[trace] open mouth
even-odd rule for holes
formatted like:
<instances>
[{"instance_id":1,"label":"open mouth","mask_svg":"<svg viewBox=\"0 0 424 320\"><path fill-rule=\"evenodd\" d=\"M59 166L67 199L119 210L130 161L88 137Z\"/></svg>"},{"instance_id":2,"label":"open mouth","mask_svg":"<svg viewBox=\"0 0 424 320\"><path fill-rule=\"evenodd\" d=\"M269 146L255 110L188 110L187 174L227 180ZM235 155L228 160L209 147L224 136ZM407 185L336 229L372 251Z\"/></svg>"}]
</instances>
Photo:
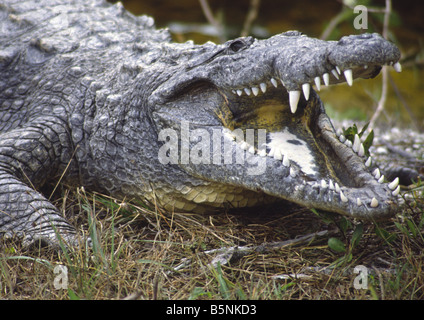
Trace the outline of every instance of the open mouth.
<instances>
[{"instance_id":1,"label":"open mouth","mask_svg":"<svg viewBox=\"0 0 424 320\"><path fill-rule=\"evenodd\" d=\"M337 66L331 73L325 73L320 77L312 77L310 82L303 83L300 90L288 91L282 81L275 77L242 87L225 90L226 103L221 107L219 116L227 130L226 137L235 143L236 147L253 156L266 159L269 166L279 166L284 172L274 178L287 186L290 200L296 199L302 204L308 202L315 207L343 213L347 212L365 218L370 217L369 211L380 209L389 213L388 208L394 203L394 198L399 194L400 188L398 179L388 183L380 171L375 167L371 157L367 155L361 140L357 134L354 141L350 141L340 133L335 131L316 92L310 87L314 84L319 91L322 84L327 85L346 82L351 86L355 77L370 78L380 73L381 65L371 65L340 70ZM258 130L262 129L266 130L266 141L261 141L257 138L249 142L246 134L248 129ZM391 64L397 72L401 72L401 65L397 62ZM282 193L280 189L275 195L281 197ZM269 189L267 193L273 194Z\"/></svg>"}]
</instances>

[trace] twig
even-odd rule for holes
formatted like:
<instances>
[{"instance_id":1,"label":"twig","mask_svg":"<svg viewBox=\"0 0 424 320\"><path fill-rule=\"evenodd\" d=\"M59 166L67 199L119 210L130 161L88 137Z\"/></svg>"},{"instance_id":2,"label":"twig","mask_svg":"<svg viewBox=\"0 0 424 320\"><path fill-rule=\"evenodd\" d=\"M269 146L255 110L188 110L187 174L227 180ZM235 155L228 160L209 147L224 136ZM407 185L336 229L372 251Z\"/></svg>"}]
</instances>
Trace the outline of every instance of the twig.
<instances>
[{"instance_id":1,"label":"twig","mask_svg":"<svg viewBox=\"0 0 424 320\"><path fill-rule=\"evenodd\" d=\"M260 4L260 0L251 0L250 3L249 10L245 20L243 28L241 34L242 37L245 37L249 35L252 24L257 17L259 9Z\"/></svg>"},{"instance_id":2,"label":"twig","mask_svg":"<svg viewBox=\"0 0 424 320\"><path fill-rule=\"evenodd\" d=\"M199 0L202 10L208 22L216 28L218 35L219 38L221 42L225 42L227 40L226 39L223 26L216 20L209 5L207 0Z\"/></svg>"},{"instance_id":3,"label":"twig","mask_svg":"<svg viewBox=\"0 0 424 320\"><path fill-rule=\"evenodd\" d=\"M378 102L376 110L374 114L371 118L369 128L372 129L377 119L380 115L384 108L386 102L388 89L388 70L386 66L383 66L382 73L382 91L380 99ZM383 30L382 34L385 39L388 37L389 21L390 16L392 7L391 0L386 0L386 5L384 13L384 19Z\"/></svg>"},{"instance_id":4,"label":"twig","mask_svg":"<svg viewBox=\"0 0 424 320\"><path fill-rule=\"evenodd\" d=\"M304 243L309 243L317 237L321 237L326 236L331 232L326 230L314 233L313 233L293 239L288 240L284 241L267 243L261 245L255 246L237 246L225 247L202 252L209 255L212 254L218 254L212 260L208 265L216 268L219 262L223 266L231 261L240 259L243 257L252 253L265 253L286 247L297 245ZM187 258L182 260L180 264L173 268L176 271L183 269L191 264L191 259Z\"/></svg>"}]
</instances>

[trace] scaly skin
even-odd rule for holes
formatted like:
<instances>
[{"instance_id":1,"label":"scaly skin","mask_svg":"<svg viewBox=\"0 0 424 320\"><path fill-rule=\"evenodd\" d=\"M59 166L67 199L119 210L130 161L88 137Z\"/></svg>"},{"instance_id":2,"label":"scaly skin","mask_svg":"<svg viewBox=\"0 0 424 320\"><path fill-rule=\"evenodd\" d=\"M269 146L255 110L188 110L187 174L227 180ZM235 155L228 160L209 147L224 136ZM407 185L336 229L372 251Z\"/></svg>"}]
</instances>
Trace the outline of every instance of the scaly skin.
<instances>
[{"instance_id":1,"label":"scaly skin","mask_svg":"<svg viewBox=\"0 0 424 320\"><path fill-rule=\"evenodd\" d=\"M380 219L393 215L396 209L397 183L385 184L363 152L360 142L351 147L335 132L320 100L311 85L321 86L377 76L383 64L392 64L398 70L399 49L376 34L343 37L340 41L326 41L310 38L294 31L259 40L249 37L233 40L220 45L209 43L202 45L172 43L166 30L155 30L150 17L135 17L125 11L120 4L113 6L101 1L45 0L40 4L33 1L8 1L0 6L0 133L0 231L6 235L19 234L28 243L39 240L57 244L54 228L62 234L68 242L75 241L75 230L37 189L47 182L56 182L62 177L68 183L111 194L116 197L153 199L169 210L208 212L228 206L237 207L253 206L284 199L303 205L366 219Z\"/></svg>"}]
</instances>

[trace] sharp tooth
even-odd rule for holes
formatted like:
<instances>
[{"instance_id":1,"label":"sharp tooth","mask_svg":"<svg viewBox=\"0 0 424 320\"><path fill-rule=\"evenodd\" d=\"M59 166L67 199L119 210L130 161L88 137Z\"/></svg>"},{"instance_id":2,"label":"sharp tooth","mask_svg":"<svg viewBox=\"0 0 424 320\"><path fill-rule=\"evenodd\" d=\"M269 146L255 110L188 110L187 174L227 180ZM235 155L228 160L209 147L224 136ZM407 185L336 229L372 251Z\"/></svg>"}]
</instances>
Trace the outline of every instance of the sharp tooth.
<instances>
[{"instance_id":1,"label":"sharp tooth","mask_svg":"<svg viewBox=\"0 0 424 320\"><path fill-rule=\"evenodd\" d=\"M372 159L370 156L365 163L366 168L367 167L370 167L372 163Z\"/></svg>"},{"instance_id":2,"label":"sharp tooth","mask_svg":"<svg viewBox=\"0 0 424 320\"><path fill-rule=\"evenodd\" d=\"M352 86L353 82L353 77L352 70L350 69L348 69L344 71L344 74L346 81L349 86Z\"/></svg>"},{"instance_id":3,"label":"sharp tooth","mask_svg":"<svg viewBox=\"0 0 424 320\"><path fill-rule=\"evenodd\" d=\"M340 187L337 182L336 184L335 182L335 190L336 192L340 192L341 190L340 191Z\"/></svg>"},{"instance_id":4,"label":"sharp tooth","mask_svg":"<svg viewBox=\"0 0 424 320\"><path fill-rule=\"evenodd\" d=\"M290 168L290 175L291 177L295 177L296 175L296 174L295 170L291 167Z\"/></svg>"},{"instance_id":5,"label":"sharp tooth","mask_svg":"<svg viewBox=\"0 0 424 320\"><path fill-rule=\"evenodd\" d=\"M373 208L377 207L378 205L378 201L374 196L371 201L370 207L371 206Z\"/></svg>"},{"instance_id":6,"label":"sharp tooth","mask_svg":"<svg viewBox=\"0 0 424 320\"><path fill-rule=\"evenodd\" d=\"M252 87L251 89L254 95L257 96L259 92L259 88L255 87Z\"/></svg>"},{"instance_id":7,"label":"sharp tooth","mask_svg":"<svg viewBox=\"0 0 424 320\"><path fill-rule=\"evenodd\" d=\"M243 141L240 146L243 150L247 150L248 148L248 144L247 143Z\"/></svg>"},{"instance_id":8,"label":"sharp tooth","mask_svg":"<svg viewBox=\"0 0 424 320\"><path fill-rule=\"evenodd\" d=\"M352 142L350 140L346 140L344 143L345 145L351 148L352 146Z\"/></svg>"},{"instance_id":9,"label":"sharp tooth","mask_svg":"<svg viewBox=\"0 0 424 320\"><path fill-rule=\"evenodd\" d=\"M352 148L356 153L358 153L360 146L361 143L358 134L355 134L354 141Z\"/></svg>"},{"instance_id":10,"label":"sharp tooth","mask_svg":"<svg viewBox=\"0 0 424 320\"><path fill-rule=\"evenodd\" d=\"M267 88L265 83L260 83L260 88L263 93L267 92L266 91L266 87Z\"/></svg>"},{"instance_id":11,"label":"sharp tooth","mask_svg":"<svg viewBox=\"0 0 424 320\"><path fill-rule=\"evenodd\" d=\"M393 190L398 186L399 182L399 178L397 178L399 177L395 178L392 182L388 184L388 187L392 190Z\"/></svg>"},{"instance_id":12,"label":"sharp tooth","mask_svg":"<svg viewBox=\"0 0 424 320\"><path fill-rule=\"evenodd\" d=\"M402 70L401 64L398 62L397 62L393 65L393 69L394 68L396 72L400 73Z\"/></svg>"},{"instance_id":13,"label":"sharp tooth","mask_svg":"<svg viewBox=\"0 0 424 320\"><path fill-rule=\"evenodd\" d=\"M291 166L290 165L290 162L287 156L284 156L283 159L283 165L287 167Z\"/></svg>"},{"instance_id":14,"label":"sharp tooth","mask_svg":"<svg viewBox=\"0 0 424 320\"><path fill-rule=\"evenodd\" d=\"M237 90L237 93L240 97L242 94L242 90L238 89L240 90Z\"/></svg>"},{"instance_id":15,"label":"sharp tooth","mask_svg":"<svg viewBox=\"0 0 424 320\"><path fill-rule=\"evenodd\" d=\"M384 181L384 175L382 175L378 180L378 181L381 185Z\"/></svg>"},{"instance_id":16,"label":"sharp tooth","mask_svg":"<svg viewBox=\"0 0 424 320\"><path fill-rule=\"evenodd\" d=\"M325 180L321 180L321 188L326 189L328 186Z\"/></svg>"},{"instance_id":17,"label":"sharp tooth","mask_svg":"<svg viewBox=\"0 0 424 320\"><path fill-rule=\"evenodd\" d=\"M245 93L249 96L251 94L251 90L248 88L244 88Z\"/></svg>"},{"instance_id":18,"label":"sharp tooth","mask_svg":"<svg viewBox=\"0 0 424 320\"><path fill-rule=\"evenodd\" d=\"M339 137L340 142L344 143L346 140L346 138L342 133Z\"/></svg>"},{"instance_id":19,"label":"sharp tooth","mask_svg":"<svg viewBox=\"0 0 424 320\"><path fill-rule=\"evenodd\" d=\"M268 154L269 157L273 157L275 152L275 148L271 148Z\"/></svg>"},{"instance_id":20,"label":"sharp tooth","mask_svg":"<svg viewBox=\"0 0 424 320\"><path fill-rule=\"evenodd\" d=\"M323 80L325 85L328 86L329 86L329 82L330 80L329 75L328 73L324 73L323 76Z\"/></svg>"},{"instance_id":21,"label":"sharp tooth","mask_svg":"<svg viewBox=\"0 0 424 320\"><path fill-rule=\"evenodd\" d=\"M339 79L339 76L336 70L334 69L332 70L331 71L333 75L336 79Z\"/></svg>"},{"instance_id":22,"label":"sharp tooth","mask_svg":"<svg viewBox=\"0 0 424 320\"><path fill-rule=\"evenodd\" d=\"M289 100L291 111L294 114L296 112L298 104L300 97L300 91L289 91Z\"/></svg>"},{"instance_id":23,"label":"sharp tooth","mask_svg":"<svg viewBox=\"0 0 424 320\"><path fill-rule=\"evenodd\" d=\"M361 198L357 198L356 200L357 204L357 206L361 206L362 204L361 200L359 199Z\"/></svg>"},{"instance_id":24,"label":"sharp tooth","mask_svg":"<svg viewBox=\"0 0 424 320\"><path fill-rule=\"evenodd\" d=\"M249 153L254 154L255 154L255 150L253 146L250 146L248 150Z\"/></svg>"},{"instance_id":25,"label":"sharp tooth","mask_svg":"<svg viewBox=\"0 0 424 320\"><path fill-rule=\"evenodd\" d=\"M278 83L277 82L274 78L271 78L270 80L274 87L277 88Z\"/></svg>"},{"instance_id":26,"label":"sharp tooth","mask_svg":"<svg viewBox=\"0 0 424 320\"><path fill-rule=\"evenodd\" d=\"M332 180L330 178L329 183L329 188L330 190L334 190L334 185Z\"/></svg>"},{"instance_id":27,"label":"sharp tooth","mask_svg":"<svg viewBox=\"0 0 424 320\"><path fill-rule=\"evenodd\" d=\"M308 100L309 99L310 91L310 85L309 83L305 83L302 85L302 89L304 94L305 100Z\"/></svg>"},{"instance_id":28,"label":"sharp tooth","mask_svg":"<svg viewBox=\"0 0 424 320\"><path fill-rule=\"evenodd\" d=\"M380 171L377 167L373 172L373 174L377 180L380 179L381 175Z\"/></svg>"},{"instance_id":29,"label":"sharp tooth","mask_svg":"<svg viewBox=\"0 0 424 320\"><path fill-rule=\"evenodd\" d=\"M336 70L339 75L341 74L341 71L339 67L337 66L336 65Z\"/></svg>"},{"instance_id":30,"label":"sharp tooth","mask_svg":"<svg viewBox=\"0 0 424 320\"><path fill-rule=\"evenodd\" d=\"M274 153L274 159L278 160L282 160L283 158L283 156L280 150L278 149L276 149Z\"/></svg>"},{"instance_id":31,"label":"sharp tooth","mask_svg":"<svg viewBox=\"0 0 424 320\"><path fill-rule=\"evenodd\" d=\"M321 86L321 82L319 77L315 77L314 80L317 90L320 91Z\"/></svg>"},{"instance_id":32,"label":"sharp tooth","mask_svg":"<svg viewBox=\"0 0 424 320\"><path fill-rule=\"evenodd\" d=\"M392 193L393 196L397 196L399 194L400 190L400 186L397 186L397 187Z\"/></svg>"},{"instance_id":33,"label":"sharp tooth","mask_svg":"<svg viewBox=\"0 0 424 320\"><path fill-rule=\"evenodd\" d=\"M267 150L264 149L260 150L258 154L259 156L264 157L266 156L266 151Z\"/></svg>"},{"instance_id":34,"label":"sharp tooth","mask_svg":"<svg viewBox=\"0 0 424 320\"><path fill-rule=\"evenodd\" d=\"M236 90L232 90L233 95L234 94L237 94Z\"/></svg>"},{"instance_id":35,"label":"sharp tooth","mask_svg":"<svg viewBox=\"0 0 424 320\"><path fill-rule=\"evenodd\" d=\"M361 142L360 147L358 152L358 156L362 157L363 156L365 155L365 152L363 144Z\"/></svg>"},{"instance_id":36,"label":"sharp tooth","mask_svg":"<svg viewBox=\"0 0 424 320\"><path fill-rule=\"evenodd\" d=\"M348 198L344 195L342 191L340 191L340 198L342 202L348 202Z\"/></svg>"}]
</instances>

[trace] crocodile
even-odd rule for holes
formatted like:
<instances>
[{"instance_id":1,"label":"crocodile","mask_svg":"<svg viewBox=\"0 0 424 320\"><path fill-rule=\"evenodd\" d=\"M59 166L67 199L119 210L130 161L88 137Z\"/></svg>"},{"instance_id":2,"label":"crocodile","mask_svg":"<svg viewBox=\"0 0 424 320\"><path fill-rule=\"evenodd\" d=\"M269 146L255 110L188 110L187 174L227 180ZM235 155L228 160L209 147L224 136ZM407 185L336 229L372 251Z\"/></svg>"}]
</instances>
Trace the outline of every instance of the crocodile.
<instances>
[{"instance_id":1,"label":"crocodile","mask_svg":"<svg viewBox=\"0 0 424 320\"><path fill-rule=\"evenodd\" d=\"M401 70L399 49L376 33L344 36L339 41L326 41L309 37L297 31L288 31L263 40L247 36L216 44L174 43L167 29L157 29L151 17L134 15L126 11L121 3L111 4L101 0L5 0L0 5L0 231L3 237L19 236L26 243L41 242L56 245L58 232L69 244L76 240L76 229L40 190L47 183L62 183L108 194L119 199L146 199L167 210L205 213L235 208L253 207L271 203L284 207L284 201L361 219L378 220L393 216L398 208L399 180L386 181L357 135L352 142L335 130L317 93L324 86L342 83L350 85L357 78L369 79L377 76L383 66L390 65L397 71Z\"/></svg>"}]
</instances>

